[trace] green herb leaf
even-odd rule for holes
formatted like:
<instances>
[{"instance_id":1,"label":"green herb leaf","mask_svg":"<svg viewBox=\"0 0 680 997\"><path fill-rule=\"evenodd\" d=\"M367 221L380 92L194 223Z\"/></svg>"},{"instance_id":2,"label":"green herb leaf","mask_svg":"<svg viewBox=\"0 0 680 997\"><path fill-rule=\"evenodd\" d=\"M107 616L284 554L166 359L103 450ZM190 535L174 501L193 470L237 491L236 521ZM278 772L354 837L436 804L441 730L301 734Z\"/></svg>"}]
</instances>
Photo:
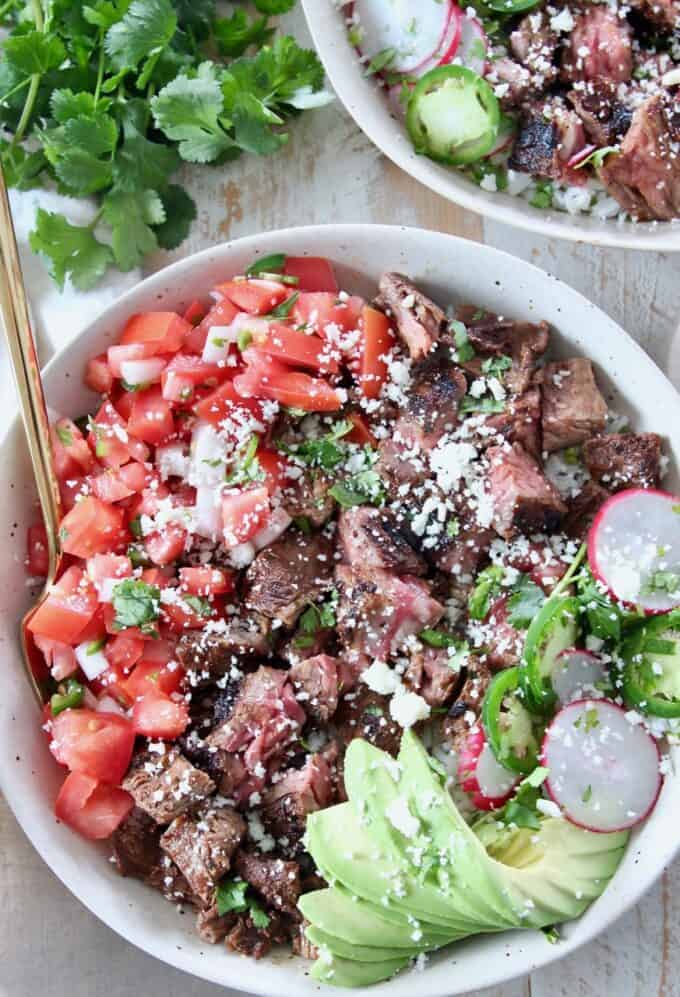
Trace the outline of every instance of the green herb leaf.
<instances>
[{"instance_id":1,"label":"green herb leaf","mask_svg":"<svg viewBox=\"0 0 680 997\"><path fill-rule=\"evenodd\" d=\"M240 56L251 46L261 46L267 44L271 39L274 33L274 29L270 27L267 17L250 17L243 9L236 9L230 17L217 20L214 25L214 36L221 54L233 57Z\"/></svg>"},{"instance_id":2,"label":"green herb leaf","mask_svg":"<svg viewBox=\"0 0 680 997\"><path fill-rule=\"evenodd\" d=\"M248 903L246 899L246 892L249 886L245 881L236 879L228 879L221 882L218 886L216 892L216 902L218 913L221 917L230 912L243 912L248 909Z\"/></svg>"},{"instance_id":3,"label":"green herb leaf","mask_svg":"<svg viewBox=\"0 0 680 997\"><path fill-rule=\"evenodd\" d=\"M73 435L70 429L66 426L55 425L55 432L60 442L67 447L73 445Z\"/></svg>"},{"instance_id":4,"label":"green herb leaf","mask_svg":"<svg viewBox=\"0 0 680 997\"><path fill-rule=\"evenodd\" d=\"M286 255L282 253L275 253L257 259L246 268L245 273L247 276L256 277L265 272L274 273L282 273L284 269L286 261Z\"/></svg>"},{"instance_id":5,"label":"green herb leaf","mask_svg":"<svg viewBox=\"0 0 680 997\"><path fill-rule=\"evenodd\" d=\"M277 16L289 12L294 8L296 0L254 0L255 6L259 12L268 16Z\"/></svg>"},{"instance_id":6,"label":"green herb leaf","mask_svg":"<svg viewBox=\"0 0 680 997\"><path fill-rule=\"evenodd\" d=\"M165 210L158 194L151 190L134 193L112 192L103 199L103 216L112 229L112 247L117 265L121 271L128 271L139 265L147 254L156 249L158 245L155 233L150 226L160 224L165 221Z\"/></svg>"},{"instance_id":7,"label":"green herb leaf","mask_svg":"<svg viewBox=\"0 0 680 997\"><path fill-rule=\"evenodd\" d=\"M151 105L156 125L168 138L178 142L180 156L190 162L203 163L212 162L228 150L236 148L236 144L221 127L219 119L224 109L224 101L215 68L212 63L203 63L195 77L191 78L184 74L179 75L164 87L152 101Z\"/></svg>"},{"instance_id":8,"label":"green herb leaf","mask_svg":"<svg viewBox=\"0 0 680 997\"><path fill-rule=\"evenodd\" d=\"M182 599L192 610L195 614L201 617L208 618L213 615L213 607L209 600L195 595L183 595Z\"/></svg>"},{"instance_id":9,"label":"green herb leaf","mask_svg":"<svg viewBox=\"0 0 680 997\"><path fill-rule=\"evenodd\" d=\"M469 340L467 330L464 324L457 320L450 321L450 330L453 332L455 345L454 358L456 362L463 363L467 362L475 357L475 351Z\"/></svg>"},{"instance_id":10,"label":"green herb leaf","mask_svg":"<svg viewBox=\"0 0 680 997\"><path fill-rule=\"evenodd\" d=\"M49 272L59 287L63 289L66 277L70 277L74 287L80 290L88 290L97 283L113 260L113 254L110 248L97 240L89 226L75 226L70 224L63 215L38 208L36 216L36 226L29 236L30 245L33 251L44 255L48 259Z\"/></svg>"},{"instance_id":11,"label":"green herb leaf","mask_svg":"<svg viewBox=\"0 0 680 997\"><path fill-rule=\"evenodd\" d=\"M167 250L177 248L189 234L191 224L197 216L196 204L191 197L182 187L175 185L170 185L159 194L165 214L166 220L154 228L155 233L159 246Z\"/></svg>"},{"instance_id":12,"label":"green herb leaf","mask_svg":"<svg viewBox=\"0 0 680 997\"><path fill-rule=\"evenodd\" d=\"M250 917L255 927L259 929L264 929L269 925L271 920L269 916L256 901L252 900L249 903Z\"/></svg>"},{"instance_id":13,"label":"green herb leaf","mask_svg":"<svg viewBox=\"0 0 680 997\"><path fill-rule=\"evenodd\" d=\"M140 580L126 579L114 587L112 600L115 612L114 627L119 630L135 627L145 629L160 617L160 588L150 585Z\"/></svg>"},{"instance_id":14,"label":"green herb leaf","mask_svg":"<svg viewBox=\"0 0 680 997\"><path fill-rule=\"evenodd\" d=\"M391 64L397 54L396 49L392 47L388 47L378 52L371 60L366 68L364 75L370 76L380 72Z\"/></svg>"},{"instance_id":15,"label":"green herb leaf","mask_svg":"<svg viewBox=\"0 0 680 997\"><path fill-rule=\"evenodd\" d=\"M463 414L476 413L492 414L504 411L505 407L505 402L501 399L497 399L491 396L474 397L468 394L463 397L459 406L459 412Z\"/></svg>"},{"instance_id":16,"label":"green herb leaf","mask_svg":"<svg viewBox=\"0 0 680 997\"><path fill-rule=\"evenodd\" d=\"M508 600L508 622L517 629L528 629L533 619L545 601L545 595L542 589L533 582L528 575L522 575L518 581L513 587L512 594Z\"/></svg>"},{"instance_id":17,"label":"green herb leaf","mask_svg":"<svg viewBox=\"0 0 680 997\"><path fill-rule=\"evenodd\" d=\"M21 34L15 35L6 39L3 44L4 57L9 65L18 72L27 76L44 74L60 65L66 57L66 50L62 42L56 34L49 34L36 30L32 30Z\"/></svg>"},{"instance_id":18,"label":"green herb leaf","mask_svg":"<svg viewBox=\"0 0 680 997\"><path fill-rule=\"evenodd\" d=\"M293 457L311 467L317 467L327 471L331 471L346 460L349 454L347 444L343 442L343 438L353 430L353 424L348 420L342 420L334 425L328 433L319 438L308 438L299 443L291 444L277 443L277 447L281 452Z\"/></svg>"},{"instance_id":19,"label":"green herb leaf","mask_svg":"<svg viewBox=\"0 0 680 997\"><path fill-rule=\"evenodd\" d=\"M426 628L418 634L418 638L424 643L432 647L439 648L443 648L451 646L456 643L456 638L452 635L444 631L428 628Z\"/></svg>"},{"instance_id":20,"label":"green herb leaf","mask_svg":"<svg viewBox=\"0 0 680 997\"><path fill-rule=\"evenodd\" d=\"M283 319L288 318L292 310L300 295L300 292L295 291L283 302L264 317L268 318Z\"/></svg>"},{"instance_id":21,"label":"green herb leaf","mask_svg":"<svg viewBox=\"0 0 680 997\"><path fill-rule=\"evenodd\" d=\"M122 19L109 28L105 36L104 46L114 68L119 71L119 79L128 71L135 70L144 59L144 65L138 83L140 87L145 86L160 55L172 39L177 27L177 17L170 0L133 0Z\"/></svg>"},{"instance_id":22,"label":"green herb leaf","mask_svg":"<svg viewBox=\"0 0 680 997\"><path fill-rule=\"evenodd\" d=\"M512 361L511 357L504 355L496 357L489 357L482 362L482 372L489 375L502 377L505 371L512 367Z\"/></svg>"}]
</instances>

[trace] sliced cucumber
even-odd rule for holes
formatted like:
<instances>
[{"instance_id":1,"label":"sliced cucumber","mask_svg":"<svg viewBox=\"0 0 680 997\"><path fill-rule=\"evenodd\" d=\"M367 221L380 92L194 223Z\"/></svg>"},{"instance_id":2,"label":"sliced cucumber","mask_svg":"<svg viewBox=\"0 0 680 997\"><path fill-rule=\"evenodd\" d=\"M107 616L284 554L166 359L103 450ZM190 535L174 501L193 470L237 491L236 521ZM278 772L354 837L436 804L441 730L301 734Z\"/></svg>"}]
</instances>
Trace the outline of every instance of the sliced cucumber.
<instances>
[{"instance_id":1,"label":"sliced cucumber","mask_svg":"<svg viewBox=\"0 0 680 997\"><path fill-rule=\"evenodd\" d=\"M444 65L436 68L425 74L413 89L408 105L406 124L416 151L440 162L452 165L464 165L478 160L491 150L497 138L500 122L500 107L491 87L484 79L470 69L456 65Z\"/></svg>"}]
</instances>

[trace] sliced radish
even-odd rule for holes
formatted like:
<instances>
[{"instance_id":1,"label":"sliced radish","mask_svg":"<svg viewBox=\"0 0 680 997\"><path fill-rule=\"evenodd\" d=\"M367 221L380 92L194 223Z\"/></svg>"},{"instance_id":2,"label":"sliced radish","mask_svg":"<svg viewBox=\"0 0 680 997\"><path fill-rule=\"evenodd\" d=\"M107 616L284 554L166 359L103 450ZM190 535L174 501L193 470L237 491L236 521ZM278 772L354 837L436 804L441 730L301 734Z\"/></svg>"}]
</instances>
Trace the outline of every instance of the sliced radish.
<instances>
[{"instance_id":1,"label":"sliced radish","mask_svg":"<svg viewBox=\"0 0 680 997\"><path fill-rule=\"evenodd\" d=\"M502 115L501 118L496 142L485 158L490 158L505 150L512 144L517 132L516 123L507 115Z\"/></svg>"},{"instance_id":2,"label":"sliced radish","mask_svg":"<svg viewBox=\"0 0 680 997\"><path fill-rule=\"evenodd\" d=\"M561 703L565 704L582 697L584 693L592 693L598 683L606 680L607 672L605 664L599 656L588 651L576 648L569 648L558 655L550 678L552 686Z\"/></svg>"},{"instance_id":3,"label":"sliced radish","mask_svg":"<svg viewBox=\"0 0 680 997\"><path fill-rule=\"evenodd\" d=\"M360 36L359 50L368 63L377 55L388 50L394 50L394 55L388 64L391 71L409 73L437 53L442 43L449 23L451 0L402 0L396 5L393 0L355 0L353 16L353 23Z\"/></svg>"},{"instance_id":4,"label":"sliced radish","mask_svg":"<svg viewBox=\"0 0 680 997\"><path fill-rule=\"evenodd\" d=\"M591 569L595 575L617 600L633 606L639 606L650 614L666 612L680 606L680 498L658 490L630 489L614 495L603 504L591 527L588 539L588 556Z\"/></svg>"},{"instance_id":5,"label":"sliced radish","mask_svg":"<svg viewBox=\"0 0 680 997\"><path fill-rule=\"evenodd\" d=\"M545 785L554 802L559 805L565 817L573 823L596 832L610 832L624 830L642 821L652 810L660 791L662 779L659 769L660 756L655 742L641 725L631 723L622 707L606 700L585 699L572 703L561 710L547 729L543 744L541 762L550 770Z\"/></svg>"},{"instance_id":6,"label":"sliced radish","mask_svg":"<svg viewBox=\"0 0 680 997\"><path fill-rule=\"evenodd\" d=\"M466 15L461 20L461 28L460 41L453 61L467 67L482 76L485 72L487 63L488 39L481 23L477 18Z\"/></svg>"},{"instance_id":7,"label":"sliced radish","mask_svg":"<svg viewBox=\"0 0 680 997\"><path fill-rule=\"evenodd\" d=\"M488 810L500 808L510 797L521 776L507 769L497 761L481 727L472 727L459 754L458 767L458 777L462 789L471 795L473 805L480 810Z\"/></svg>"},{"instance_id":8,"label":"sliced radish","mask_svg":"<svg viewBox=\"0 0 680 997\"><path fill-rule=\"evenodd\" d=\"M597 147L592 144L585 145L575 153L567 160L567 168L575 168L587 158Z\"/></svg>"},{"instance_id":9,"label":"sliced radish","mask_svg":"<svg viewBox=\"0 0 680 997\"><path fill-rule=\"evenodd\" d=\"M159 381L162 373L167 365L167 361L156 357L143 360L137 360L121 361L120 366L121 378L128 384L132 386L155 383Z\"/></svg>"},{"instance_id":10,"label":"sliced radish","mask_svg":"<svg viewBox=\"0 0 680 997\"><path fill-rule=\"evenodd\" d=\"M452 2L448 23L439 47L432 55L412 71L411 76L419 77L437 66L452 62L456 54L460 41L462 24L464 16L458 5Z\"/></svg>"}]
</instances>

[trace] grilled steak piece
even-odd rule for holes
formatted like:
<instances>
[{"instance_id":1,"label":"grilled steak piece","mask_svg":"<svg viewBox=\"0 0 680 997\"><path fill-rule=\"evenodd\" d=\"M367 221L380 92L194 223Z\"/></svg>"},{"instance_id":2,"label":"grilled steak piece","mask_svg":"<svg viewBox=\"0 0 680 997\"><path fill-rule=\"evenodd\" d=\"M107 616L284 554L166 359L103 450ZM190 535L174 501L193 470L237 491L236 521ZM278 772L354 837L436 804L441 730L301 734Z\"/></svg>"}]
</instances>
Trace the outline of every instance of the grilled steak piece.
<instances>
[{"instance_id":1,"label":"grilled steak piece","mask_svg":"<svg viewBox=\"0 0 680 997\"><path fill-rule=\"evenodd\" d=\"M512 394L519 395L526 391L530 386L538 358L547 350L549 342L549 327L544 321L536 324L507 319L490 312L481 312L473 306L462 306L456 315L466 326L469 339L476 352L483 357L511 356L512 366L505 374L504 383ZM481 373L481 364L478 356L473 361L475 374Z\"/></svg>"},{"instance_id":2,"label":"grilled steak piece","mask_svg":"<svg viewBox=\"0 0 680 997\"><path fill-rule=\"evenodd\" d=\"M478 659L471 658L467 668L465 681L458 696L449 709L443 725L444 736L451 742L454 750L459 751L465 741L470 730L480 721L483 701L493 676L490 667Z\"/></svg>"},{"instance_id":3,"label":"grilled steak piece","mask_svg":"<svg viewBox=\"0 0 680 997\"><path fill-rule=\"evenodd\" d=\"M360 573L340 564L335 571L340 597L337 612L337 628L340 640L352 657L357 654L384 659L409 636L435 624L443 617L444 607L431 597L426 583L412 576L399 577L378 569Z\"/></svg>"},{"instance_id":4,"label":"grilled steak piece","mask_svg":"<svg viewBox=\"0 0 680 997\"><path fill-rule=\"evenodd\" d=\"M543 368L542 389L542 418L543 450L550 452L579 444L604 428L607 411L607 404L596 384L591 362L583 358L575 358L549 363Z\"/></svg>"},{"instance_id":5,"label":"grilled steak piece","mask_svg":"<svg viewBox=\"0 0 680 997\"><path fill-rule=\"evenodd\" d=\"M584 539L600 507L611 494L592 480L588 480L578 494L567 503L568 510L562 525L564 532L575 539Z\"/></svg>"},{"instance_id":6,"label":"grilled steak piece","mask_svg":"<svg viewBox=\"0 0 680 997\"><path fill-rule=\"evenodd\" d=\"M422 697L432 707L440 707L450 700L459 681L459 673L449 666L449 652L445 649L426 648L411 654L408 667L404 675L404 681L407 686Z\"/></svg>"},{"instance_id":7,"label":"grilled steak piece","mask_svg":"<svg viewBox=\"0 0 680 997\"><path fill-rule=\"evenodd\" d=\"M293 664L288 673L297 697L309 717L325 723L333 716L338 704L338 693L340 681L340 660L325 654L320 654Z\"/></svg>"},{"instance_id":8,"label":"grilled steak piece","mask_svg":"<svg viewBox=\"0 0 680 997\"><path fill-rule=\"evenodd\" d=\"M270 912L268 925L264 928L259 928L254 924L250 914L237 914L236 923L225 938L227 948L246 956L256 959L264 957L271 949L272 945L282 943L288 940L291 928L280 915Z\"/></svg>"},{"instance_id":9,"label":"grilled steak piece","mask_svg":"<svg viewBox=\"0 0 680 997\"><path fill-rule=\"evenodd\" d=\"M618 86L608 80L599 78L594 80L579 83L566 95L583 124L588 140L601 148L614 144L625 134L632 120L632 111L617 99Z\"/></svg>"},{"instance_id":10,"label":"grilled steak piece","mask_svg":"<svg viewBox=\"0 0 680 997\"><path fill-rule=\"evenodd\" d=\"M263 795L261 812L263 821L268 831L278 839L286 839L288 843L285 847L288 854L294 854L301 850L300 842L305 830L307 814L326 808L333 800L333 774L327 760L321 752L309 756L302 769L290 769L274 784L267 789Z\"/></svg>"},{"instance_id":11,"label":"grilled steak piece","mask_svg":"<svg viewBox=\"0 0 680 997\"><path fill-rule=\"evenodd\" d=\"M262 665L244 679L230 716L210 734L206 741L208 746L226 754L221 761L232 782L235 778L238 786L248 774L258 777L259 783L250 791L254 791L264 784L265 764L282 753L295 738L305 721L305 714L298 703L286 672ZM221 784L221 792L227 794L226 786ZM233 758L236 752L240 753L238 759Z\"/></svg>"},{"instance_id":12,"label":"grilled steak piece","mask_svg":"<svg viewBox=\"0 0 680 997\"><path fill-rule=\"evenodd\" d=\"M246 825L242 817L230 806L206 806L195 815L181 815L172 822L160 839L161 848L167 853L184 875L195 893L208 905L212 903L213 893L219 881L230 868L232 857L245 833Z\"/></svg>"},{"instance_id":13,"label":"grilled steak piece","mask_svg":"<svg viewBox=\"0 0 680 997\"><path fill-rule=\"evenodd\" d=\"M408 394L408 402L405 414L409 421L416 424L422 432L426 447L434 446L443 433L451 430L456 425L458 404L467 391L467 380L463 371L452 360L450 347L443 344L432 350L427 356L413 364Z\"/></svg>"},{"instance_id":14,"label":"grilled steak piece","mask_svg":"<svg viewBox=\"0 0 680 997\"><path fill-rule=\"evenodd\" d=\"M380 279L379 286L379 296L376 302L377 306L393 317L400 338L406 346L412 359L417 360L426 356L448 327L448 322L444 311L423 294L407 277L397 273L384 273Z\"/></svg>"},{"instance_id":15,"label":"grilled steak piece","mask_svg":"<svg viewBox=\"0 0 680 997\"><path fill-rule=\"evenodd\" d=\"M494 527L499 534L508 539L519 533L554 532L566 512L566 508L557 490L545 476L536 461L517 443L511 446L493 447L486 452L489 463L488 482L494 506Z\"/></svg>"},{"instance_id":16,"label":"grilled steak piece","mask_svg":"<svg viewBox=\"0 0 680 997\"><path fill-rule=\"evenodd\" d=\"M582 448L583 460L591 475L599 484L614 492L633 487L648 488L657 488L660 482L661 460L661 438L655 433L634 434L612 434L595 437L585 442Z\"/></svg>"},{"instance_id":17,"label":"grilled steak piece","mask_svg":"<svg viewBox=\"0 0 680 997\"><path fill-rule=\"evenodd\" d=\"M630 81L632 73L632 30L626 19L605 4L589 4L583 11L575 16L575 22L562 56L562 80L569 81L603 79L618 83Z\"/></svg>"},{"instance_id":18,"label":"grilled steak piece","mask_svg":"<svg viewBox=\"0 0 680 997\"><path fill-rule=\"evenodd\" d=\"M213 905L205 910L199 911L196 920L196 931L202 940L210 944L216 944L224 940L227 935L235 925L238 916L232 912L223 915L219 915L217 907Z\"/></svg>"},{"instance_id":19,"label":"grilled steak piece","mask_svg":"<svg viewBox=\"0 0 680 997\"><path fill-rule=\"evenodd\" d=\"M667 34L680 30L680 0L633 0L632 6L639 9L645 18L649 20L660 33Z\"/></svg>"},{"instance_id":20,"label":"grilled steak piece","mask_svg":"<svg viewBox=\"0 0 680 997\"><path fill-rule=\"evenodd\" d=\"M464 584L475 574L484 558L495 535L493 530L480 527L469 513L458 513L458 533L453 537L441 534L435 547L427 551L428 561L444 574L454 576L456 580Z\"/></svg>"},{"instance_id":21,"label":"grilled steak piece","mask_svg":"<svg viewBox=\"0 0 680 997\"><path fill-rule=\"evenodd\" d=\"M323 526L333 513L336 506L335 498L328 493L333 483L332 479L315 469L314 473L310 472L303 473L295 482L286 486L283 492L282 501L284 508L293 519L303 518L308 520L310 525L317 528Z\"/></svg>"},{"instance_id":22,"label":"grilled steak piece","mask_svg":"<svg viewBox=\"0 0 680 997\"><path fill-rule=\"evenodd\" d=\"M309 922L303 921L297 927L291 940L292 948L294 954L306 960L312 961L318 959L319 953L317 948L306 936L306 929L309 925Z\"/></svg>"},{"instance_id":23,"label":"grilled steak piece","mask_svg":"<svg viewBox=\"0 0 680 997\"><path fill-rule=\"evenodd\" d=\"M680 214L680 112L677 101L670 95L655 95L647 99L634 111L630 126L623 140L620 153L609 155L598 171L598 176L609 192L631 216L640 220L670 220Z\"/></svg>"},{"instance_id":24,"label":"grilled steak piece","mask_svg":"<svg viewBox=\"0 0 680 997\"><path fill-rule=\"evenodd\" d=\"M525 635L517 630L508 622L508 614L507 597L503 596L493 602L485 619L484 623L491 634L491 639L488 643L485 659L485 664L495 671L515 665L519 662L523 648Z\"/></svg>"},{"instance_id":25,"label":"grilled steak piece","mask_svg":"<svg viewBox=\"0 0 680 997\"><path fill-rule=\"evenodd\" d=\"M159 754L148 751L138 754L122 783L122 787L131 794L137 806L160 824L167 824L179 815L195 808L215 792L216 785L207 774L196 768L177 751L163 745L164 753Z\"/></svg>"},{"instance_id":26,"label":"grilled steak piece","mask_svg":"<svg viewBox=\"0 0 680 997\"><path fill-rule=\"evenodd\" d=\"M429 472L426 458L428 449L423 432L415 422L406 416L402 416L395 425L391 436L381 441L379 445L379 457L374 469L380 476L391 498L396 499L404 492L418 486Z\"/></svg>"},{"instance_id":27,"label":"grilled steak piece","mask_svg":"<svg viewBox=\"0 0 680 997\"><path fill-rule=\"evenodd\" d=\"M339 517L338 532L345 559L351 567L367 570L382 569L402 574L425 575L428 567L423 557L414 549L417 539L411 533L406 523L394 512L361 506L343 510Z\"/></svg>"},{"instance_id":28,"label":"grilled steak piece","mask_svg":"<svg viewBox=\"0 0 680 997\"><path fill-rule=\"evenodd\" d=\"M319 534L312 536L290 534L260 552L246 571L247 592L246 605L252 610L270 618L280 620L285 626L292 626L307 603L314 601L331 586L333 575L333 545L327 538Z\"/></svg>"},{"instance_id":29,"label":"grilled steak piece","mask_svg":"<svg viewBox=\"0 0 680 997\"><path fill-rule=\"evenodd\" d=\"M585 134L581 120L576 113L567 107L561 99L555 97L551 102L526 107L520 121L520 127L508 164L510 168L536 176L562 180L577 180L578 174L572 174L568 166L569 160L585 146Z\"/></svg>"},{"instance_id":30,"label":"grilled steak piece","mask_svg":"<svg viewBox=\"0 0 680 997\"><path fill-rule=\"evenodd\" d=\"M160 841L161 827L140 807L135 807L112 835L113 854L117 870L122 876L128 876L144 880L156 880L161 858Z\"/></svg>"},{"instance_id":31,"label":"grilled steak piece","mask_svg":"<svg viewBox=\"0 0 680 997\"><path fill-rule=\"evenodd\" d=\"M269 636L270 624L267 619L251 614L246 618L231 617L206 630L187 633L180 640L177 647L177 658L186 670L189 683L195 687L213 683L240 666L244 657L265 656L270 652Z\"/></svg>"},{"instance_id":32,"label":"grilled steak piece","mask_svg":"<svg viewBox=\"0 0 680 997\"><path fill-rule=\"evenodd\" d=\"M508 399L505 410L501 413L489 417L486 421L485 426L506 439L509 443L520 443L524 449L536 459L540 457L542 450L541 421L541 393L539 388L531 387L519 395Z\"/></svg>"},{"instance_id":33,"label":"grilled steak piece","mask_svg":"<svg viewBox=\"0 0 680 997\"><path fill-rule=\"evenodd\" d=\"M297 912L297 902L301 894L300 867L297 862L284 860L280 858L266 857L260 853L238 850L233 863L234 872L260 893L268 906L294 916Z\"/></svg>"},{"instance_id":34,"label":"grilled steak piece","mask_svg":"<svg viewBox=\"0 0 680 997\"><path fill-rule=\"evenodd\" d=\"M510 35L510 49L513 56L531 72L533 93L540 93L556 79L558 70L554 60L558 45L558 35L550 26L548 16L541 9L527 15L520 21L517 27Z\"/></svg>"},{"instance_id":35,"label":"grilled steak piece","mask_svg":"<svg viewBox=\"0 0 680 997\"><path fill-rule=\"evenodd\" d=\"M524 66L509 57L502 57L494 60L489 71L485 74L485 78L493 85L498 95L503 110L514 110L526 101L530 94L540 92L540 88L535 88L531 72Z\"/></svg>"},{"instance_id":36,"label":"grilled steak piece","mask_svg":"<svg viewBox=\"0 0 680 997\"><path fill-rule=\"evenodd\" d=\"M355 690L345 695L341 700L335 719L338 737L346 747L354 738L361 738L392 755L396 755L399 749L402 732L401 727L391 718L389 710L389 697L376 693L361 682Z\"/></svg>"}]
</instances>

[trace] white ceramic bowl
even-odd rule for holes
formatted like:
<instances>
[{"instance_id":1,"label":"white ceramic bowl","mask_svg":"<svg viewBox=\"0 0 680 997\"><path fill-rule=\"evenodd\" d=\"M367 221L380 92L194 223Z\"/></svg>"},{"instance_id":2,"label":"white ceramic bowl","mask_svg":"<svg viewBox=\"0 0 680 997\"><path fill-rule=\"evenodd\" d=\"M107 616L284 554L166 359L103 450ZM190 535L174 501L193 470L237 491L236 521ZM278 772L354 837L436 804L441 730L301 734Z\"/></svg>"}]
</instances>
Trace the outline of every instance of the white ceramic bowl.
<instances>
[{"instance_id":1,"label":"white ceramic bowl","mask_svg":"<svg viewBox=\"0 0 680 997\"><path fill-rule=\"evenodd\" d=\"M415 153L404 126L391 112L384 92L373 78L365 78L365 70L347 39L343 16L337 0L301 0L316 48L337 95L359 126L381 151L406 172L434 191L465 208L496 220L543 235L598 245L644 250L680 251L680 222L622 223L615 220L602 220L583 214L574 216L555 210L548 212L533 207L520 197L484 191L454 168L448 168Z\"/></svg>"},{"instance_id":2,"label":"white ceramic bowl","mask_svg":"<svg viewBox=\"0 0 680 997\"><path fill-rule=\"evenodd\" d=\"M255 255L281 251L326 256L335 263L342 286L371 296L381 271L396 268L410 275L439 302L464 300L513 317L546 320L555 328L555 352L591 356L597 367L599 380L617 409L628 413L637 429L663 431L677 463L680 456L680 397L639 346L598 309L554 277L497 250L446 235L395 227L349 225L301 228L260 235L210 249L168 267L124 295L48 365L44 378L51 407L74 417L89 411L94 398L80 383L85 360L114 341L129 314L143 309L179 308L223 279L242 271ZM22 432L16 420L6 428L0 446L0 463L3 468L0 504L5 569L0 594L0 636L3 652L0 673L0 786L21 825L44 860L81 902L122 936L163 961L206 979L258 994L306 997L320 990L304 972L308 965L283 953L256 963L204 943L193 933L191 916L182 917L156 893L138 882L119 878L106 858L107 848L93 846L56 822L51 809L62 774L48 753L37 709L22 673L17 636L18 621L31 600L23 569L25 527L33 520L33 485ZM374 995L440 997L488 986L528 972L574 950L602 930L639 899L674 856L679 842L680 777L669 778L652 816L634 836L621 867L603 895L580 920L566 927L562 943L551 946L540 933L513 933L474 939L433 956L417 981L409 972L373 989ZM6 398L7 413L15 406Z\"/></svg>"}]
</instances>

